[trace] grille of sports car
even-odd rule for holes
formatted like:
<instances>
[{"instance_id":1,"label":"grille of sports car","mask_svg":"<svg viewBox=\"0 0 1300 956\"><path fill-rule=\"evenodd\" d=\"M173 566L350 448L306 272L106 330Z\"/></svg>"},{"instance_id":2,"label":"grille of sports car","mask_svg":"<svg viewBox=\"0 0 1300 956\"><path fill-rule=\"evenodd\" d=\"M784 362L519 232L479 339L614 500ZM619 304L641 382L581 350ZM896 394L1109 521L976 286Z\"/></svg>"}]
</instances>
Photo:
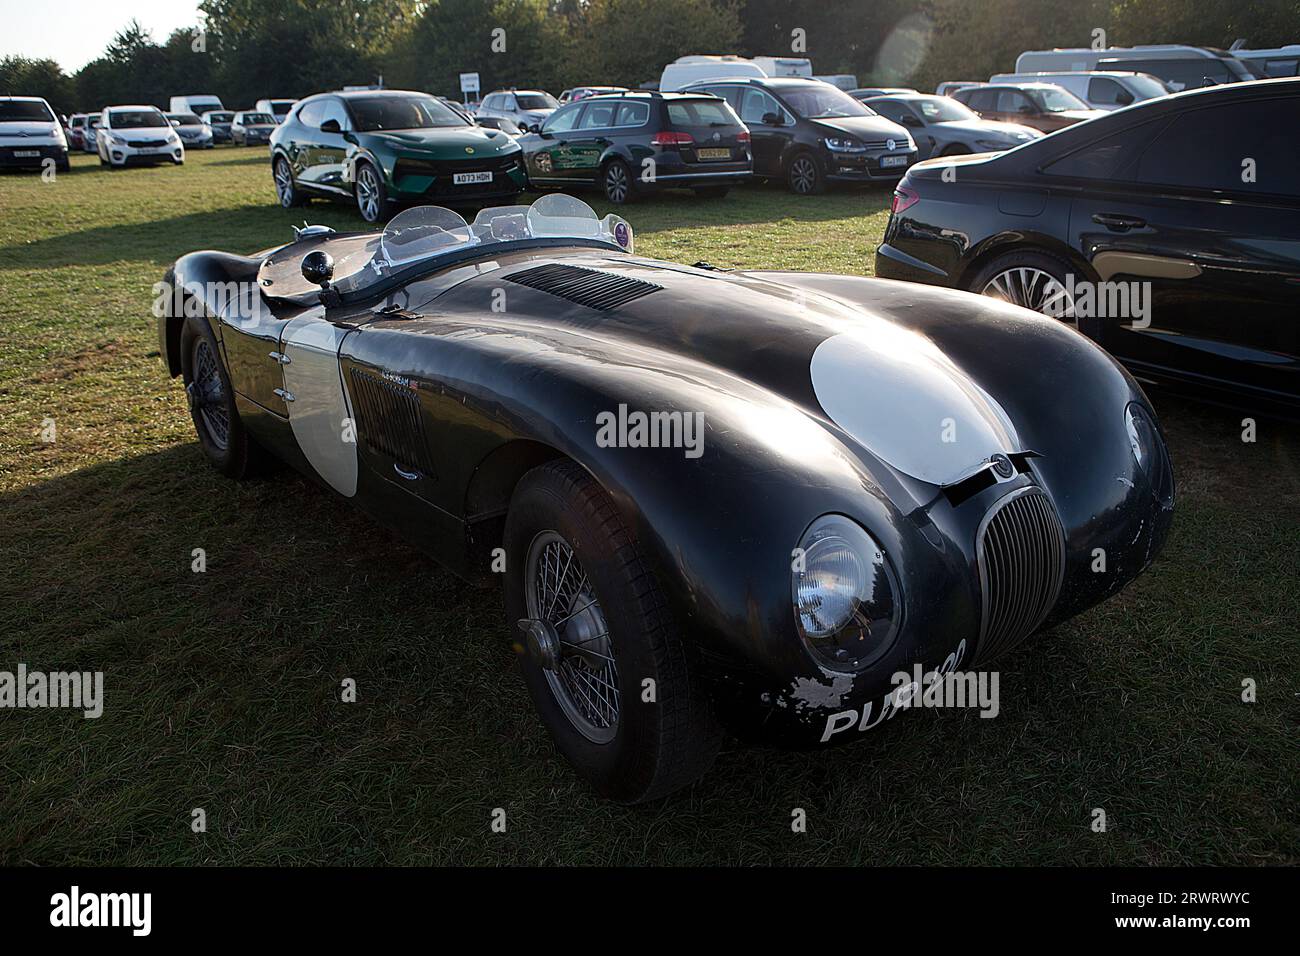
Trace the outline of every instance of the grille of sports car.
<instances>
[{"instance_id":1,"label":"grille of sports car","mask_svg":"<svg viewBox=\"0 0 1300 956\"><path fill-rule=\"evenodd\" d=\"M988 516L978 541L978 558L983 599L981 637L973 663L980 665L1016 646L1039 626L1055 604L1063 575L1065 538L1058 516L1048 497L1037 488L1002 498Z\"/></svg>"},{"instance_id":2,"label":"grille of sports car","mask_svg":"<svg viewBox=\"0 0 1300 956\"><path fill-rule=\"evenodd\" d=\"M433 176L446 176L458 172L491 171L498 173L510 170L516 165L518 154L510 154L503 156L458 160L427 160L411 158L400 158L395 165L394 172L395 177L410 175Z\"/></svg>"},{"instance_id":3,"label":"grille of sports car","mask_svg":"<svg viewBox=\"0 0 1300 956\"><path fill-rule=\"evenodd\" d=\"M600 270L563 264L548 264L517 272L505 277L509 281L530 287L599 311L610 311L648 294L662 290L662 286L646 281Z\"/></svg>"},{"instance_id":4,"label":"grille of sports car","mask_svg":"<svg viewBox=\"0 0 1300 956\"><path fill-rule=\"evenodd\" d=\"M413 468L427 476L434 476L434 470L427 445L417 391L411 387L353 368L351 372L354 405L359 433L371 450L388 456L409 468Z\"/></svg>"}]
</instances>

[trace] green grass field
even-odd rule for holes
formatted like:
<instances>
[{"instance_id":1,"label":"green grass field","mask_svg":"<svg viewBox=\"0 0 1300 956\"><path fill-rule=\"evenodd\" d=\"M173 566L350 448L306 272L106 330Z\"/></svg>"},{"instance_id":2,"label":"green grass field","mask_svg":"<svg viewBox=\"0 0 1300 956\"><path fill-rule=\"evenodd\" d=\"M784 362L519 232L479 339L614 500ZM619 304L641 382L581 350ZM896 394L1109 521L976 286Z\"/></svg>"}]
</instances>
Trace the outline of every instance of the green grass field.
<instances>
[{"instance_id":1,"label":"green grass field","mask_svg":"<svg viewBox=\"0 0 1300 956\"><path fill-rule=\"evenodd\" d=\"M1001 715L916 710L850 747L795 754L729 746L701 784L658 805L626 810L595 799L556 755L516 675L498 593L471 589L319 488L289 472L241 485L216 476L196 446L178 382L168 379L158 358L150 290L174 257L200 247L249 251L289 240L294 221L359 228L351 208L318 203L292 214L277 208L264 153L223 147L173 167L109 172L85 155L52 184L30 174L0 175L0 670L104 670L106 711L98 721L60 710L0 710L0 863L1165 864L1273 864L1300 860L1296 720L1300 707L1300 430L1261 419L1256 443L1241 441L1241 415L1152 396L1168 430L1180 485L1175 529L1160 561L1116 599L1041 637L1002 664ZM868 273L887 215L887 190L797 198L773 188L747 187L716 203L672 193L628 209L641 252L678 261ZM340 681L357 680L360 702L339 703ZM792 809L807 810L807 833L791 833ZM206 549L207 573L191 572L192 549ZM506 809L507 832L490 831L493 808ZM191 832L192 809L206 810L207 832ZM1256 681L1258 702L1242 703L1242 679ZM1090 829L1094 807L1107 812L1107 832ZM54 420L56 441L41 441L45 420Z\"/></svg>"}]
</instances>

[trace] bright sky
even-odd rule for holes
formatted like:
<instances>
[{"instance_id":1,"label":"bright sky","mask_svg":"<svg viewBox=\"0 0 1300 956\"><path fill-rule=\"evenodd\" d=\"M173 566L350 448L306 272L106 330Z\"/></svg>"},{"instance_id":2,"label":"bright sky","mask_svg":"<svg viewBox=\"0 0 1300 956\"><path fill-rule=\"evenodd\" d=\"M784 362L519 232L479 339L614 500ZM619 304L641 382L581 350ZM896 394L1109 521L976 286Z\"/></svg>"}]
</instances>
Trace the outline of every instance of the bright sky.
<instances>
[{"instance_id":1,"label":"bright sky","mask_svg":"<svg viewBox=\"0 0 1300 956\"><path fill-rule=\"evenodd\" d=\"M198 0L0 0L0 56L16 55L57 60L66 72L71 73L101 55L115 34L134 17L161 44L176 27L196 25L199 21L197 10Z\"/></svg>"}]
</instances>

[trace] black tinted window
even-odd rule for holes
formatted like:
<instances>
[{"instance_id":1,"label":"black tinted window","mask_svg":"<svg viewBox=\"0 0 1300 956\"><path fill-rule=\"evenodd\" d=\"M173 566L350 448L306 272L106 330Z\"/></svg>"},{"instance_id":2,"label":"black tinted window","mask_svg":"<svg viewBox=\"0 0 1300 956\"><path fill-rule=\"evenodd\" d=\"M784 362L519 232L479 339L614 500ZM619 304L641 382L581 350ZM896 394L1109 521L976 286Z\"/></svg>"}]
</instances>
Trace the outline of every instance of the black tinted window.
<instances>
[{"instance_id":1,"label":"black tinted window","mask_svg":"<svg viewBox=\"0 0 1300 956\"><path fill-rule=\"evenodd\" d=\"M586 110L581 123L581 128L585 129L602 128L607 128L614 125L614 116L617 104L613 102L591 102Z\"/></svg>"},{"instance_id":2,"label":"black tinted window","mask_svg":"<svg viewBox=\"0 0 1300 956\"><path fill-rule=\"evenodd\" d=\"M971 109L977 112L994 112L997 96L997 91L989 90L975 90L958 100L966 103Z\"/></svg>"},{"instance_id":3,"label":"black tinted window","mask_svg":"<svg viewBox=\"0 0 1300 956\"><path fill-rule=\"evenodd\" d=\"M0 122L53 122L54 118L43 102L35 101L9 100L0 102Z\"/></svg>"},{"instance_id":4,"label":"black tinted window","mask_svg":"<svg viewBox=\"0 0 1300 956\"><path fill-rule=\"evenodd\" d=\"M871 109L890 120L900 123L903 121L904 116L912 115L910 109L897 101L875 99L867 104Z\"/></svg>"},{"instance_id":5,"label":"black tinted window","mask_svg":"<svg viewBox=\"0 0 1300 956\"><path fill-rule=\"evenodd\" d=\"M620 105L617 114L615 125L620 127L639 126L647 122L649 115L649 107L647 103L641 102L625 102Z\"/></svg>"},{"instance_id":6,"label":"black tinted window","mask_svg":"<svg viewBox=\"0 0 1300 956\"><path fill-rule=\"evenodd\" d=\"M1300 128L1300 96L1241 103L1230 103L1184 112L1174 119L1142 155L1138 163L1137 180L1144 183L1195 188L1269 193L1300 196L1300 165L1297 161L1295 131Z\"/></svg>"},{"instance_id":7,"label":"black tinted window","mask_svg":"<svg viewBox=\"0 0 1300 956\"><path fill-rule=\"evenodd\" d=\"M1089 81L1088 92L1088 98L1093 104L1116 105L1127 105L1132 102L1132 96L1115 80L1105 77L1094 77Z\"/></svg>"},{"instance_id":8,"label":"black tinted window","mask_svg":"<svg viewBox=\"0 0 1300 956\"><path fill-rule=\"evenodd\" d=\"M1137 158L1145 147L1163 126L1163 121L1152 121L1137 127L1131 127L1097 140L1044 167L1044 172L1050 175L1104 180L1133 181Z\"/></svg>"}]
</instances>

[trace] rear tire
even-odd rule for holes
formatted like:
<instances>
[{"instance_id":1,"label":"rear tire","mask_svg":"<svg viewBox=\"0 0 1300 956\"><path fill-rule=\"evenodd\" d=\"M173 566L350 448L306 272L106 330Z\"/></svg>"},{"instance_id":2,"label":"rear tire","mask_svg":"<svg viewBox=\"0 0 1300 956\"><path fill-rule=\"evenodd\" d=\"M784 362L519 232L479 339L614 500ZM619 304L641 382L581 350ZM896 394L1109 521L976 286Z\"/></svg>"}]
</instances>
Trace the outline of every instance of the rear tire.
<instances>
[{"instance_id":1,"label":"rear tire","mask_svg":"<svg viewBox=\"0 0 1300 956\"><path fill-rule=\"evenodd\" d=\"M291 208L300 206L305 203L305 196L297 187L293 175L292 168L285 156L278 156L273 163L273 175L278 201L283 208Z\"/></svg>"},{"instance_id":2,"label":"rear tire","mask_svg":"<svg viewBox=\"0 0 1300 956\"><path fill-rule=\"evenodd\" d=\"M634 202L637 197L633 174L629 166L622 159L615 159L606 164L602 172L601 183L608 202L618 205L624 205Z\"/></svg>"},{"instance_id":3,"label":"rear tire","mask_svg":"<svg viewBox=\"0 0 1300 956\"><path fill-rule=\"evenodd\" d=\"M181 337L182 380L185 387L191 415L202 450L215 469L229 478L241 480L261 471L268 457L261 447L247 434L235 406L234 393L222 361L217 341L206 319L193 315L185 320Z\"/></svg>"},{"instance_id":4,"label":"rear tire","mask_svg":"<svg viewBox=\"0 0 1300 956\"><path fill-rule=\"evenodd\" d=\"M512 632L524 650L522 673L537 711L566 759L601 795L626 805L660 798L691 783L710 769L723 737L694 660L678 630L648 558L607 492L583 469L571 461L555 461L526 473L512 496L504 536L507 558L506 607ZM541 633L519 629L518 621L547 622ZM649 686L655 690L651 703L643 700Z\"/></svg>"},{"instance_id":5,"label":"rear tire","mask_svg":"<svg viewBox=\"0 0 1300 956\"><path fill-rule=\"evenodd\" d=\"M1078 326L1078 321L1074 314L1073 302L1067 295L1067 276L1075 273L1075 283L1086 280L1087 276L1079 276L1068 262L1050 253L1034 249L1016 249L996 257L977 272L968 285L970 291L995 298L1057 318L1069 325Z\"/></svg>"}]
</instances>

